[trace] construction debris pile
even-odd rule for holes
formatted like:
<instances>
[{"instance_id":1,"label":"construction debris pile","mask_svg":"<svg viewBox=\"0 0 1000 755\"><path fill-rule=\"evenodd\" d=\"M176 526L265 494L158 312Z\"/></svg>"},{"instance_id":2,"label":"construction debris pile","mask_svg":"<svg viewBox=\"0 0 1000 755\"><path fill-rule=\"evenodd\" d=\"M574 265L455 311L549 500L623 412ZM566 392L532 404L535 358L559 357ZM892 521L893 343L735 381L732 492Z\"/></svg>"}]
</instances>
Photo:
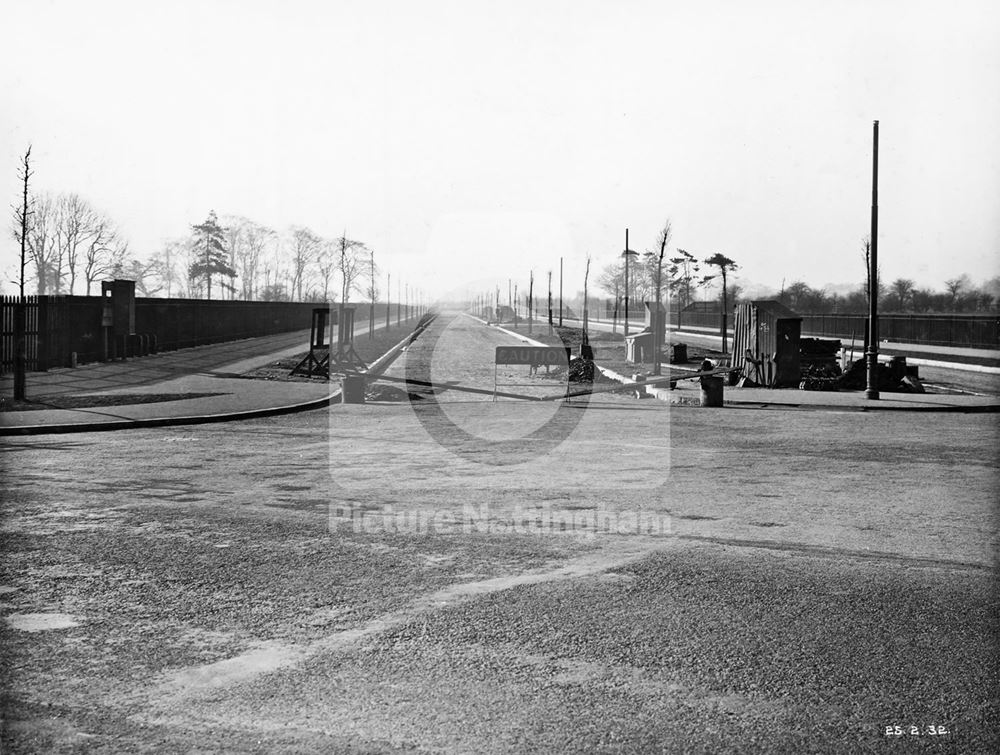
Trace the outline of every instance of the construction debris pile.
<instances>
[{"instance_id":1,"label":"construction debris pile","mask_svg":"<svg viewBox=\"0 0 1000 755\"><path fill-rule=\"evenodd\" d=\"M803 336L799 343L800 377L800 390L827 390L832 391L840 389L839 380L842 374L838 359L841 349L841 340L832 339L808 338Z\"/></svg>"},{"instance_id":2,"label":"construction debris pile","mask_svg":"<svg viewBox=\"0 0 1000 755\"><path fill-rule=\"evenodd\" d=\"M892 357L888 364L879 362L877 376L878 390L882 392L913 393L924 393L925 389L920 381L918 367L914 365L907 365L905 357ZM867 388L867 365L865 357L852 362L839 380L839 388L847 390L862 390Z\"/></svg>"}]
</instances>

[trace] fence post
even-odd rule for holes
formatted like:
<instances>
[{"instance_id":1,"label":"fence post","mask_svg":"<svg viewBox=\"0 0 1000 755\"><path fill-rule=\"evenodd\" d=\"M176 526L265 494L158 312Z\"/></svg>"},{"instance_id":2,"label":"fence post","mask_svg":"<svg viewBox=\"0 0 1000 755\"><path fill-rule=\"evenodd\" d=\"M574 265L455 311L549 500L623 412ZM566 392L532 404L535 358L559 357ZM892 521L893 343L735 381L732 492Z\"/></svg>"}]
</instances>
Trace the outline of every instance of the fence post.
<instances>
[{"instance_id":1,"label":"fence post","mask_svg":"<svg viewBox=\"0 0 1000 755\"><path fill-rule=\"evenodd\" d=\"M37 360L36 369L39 371L49 371L50 355L49 311L50 295L38 296L37 335L36 333L37 345Z\"/></svg>"}]
</instances>

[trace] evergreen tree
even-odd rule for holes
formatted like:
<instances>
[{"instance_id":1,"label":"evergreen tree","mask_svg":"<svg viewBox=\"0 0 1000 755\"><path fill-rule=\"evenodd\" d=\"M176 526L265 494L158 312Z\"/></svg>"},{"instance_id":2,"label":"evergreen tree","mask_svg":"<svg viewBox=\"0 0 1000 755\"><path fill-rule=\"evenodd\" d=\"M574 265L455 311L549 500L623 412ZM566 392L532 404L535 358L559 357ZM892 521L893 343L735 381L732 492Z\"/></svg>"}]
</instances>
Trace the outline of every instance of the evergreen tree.
<instances>
[{"instance_id":1,"label":"evergreen tree","mask_svg":"<svg viewBox=\"0 0 1000 755\"><path fill-rule=\"evenodd\" d=\"M212 276L216 274L226 276L232 281L236 276L236 271L229 265L228 254L225 243L225 229L218 224L215 212L211 211L205 222L201 224L192 226L195 236L193 246L195 253L195 259L189 267L189 279L193 281L203 277L207 284L207 298L211 299Z\"/></svg>"}]
</instances>

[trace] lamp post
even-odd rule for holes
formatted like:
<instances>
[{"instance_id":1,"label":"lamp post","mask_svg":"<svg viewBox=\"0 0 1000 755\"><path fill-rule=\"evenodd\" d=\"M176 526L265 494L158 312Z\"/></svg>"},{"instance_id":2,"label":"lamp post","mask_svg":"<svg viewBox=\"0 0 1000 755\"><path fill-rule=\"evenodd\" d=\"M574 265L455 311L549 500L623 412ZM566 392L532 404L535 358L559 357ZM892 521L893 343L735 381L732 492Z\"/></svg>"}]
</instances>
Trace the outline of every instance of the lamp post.
<instances>
[{"instance_id":1,"label":"lamp post","mask_svg":"<svg viewBox=\"0 0 1000 755\"><path fill-rule=\"evenodd\" d=\"M867 362L867 377L866 398L870 400L878 400L880 396L878 386L878 323L877 314L878 280L877 245L878 209L877 187L878 181L878 140L879 122L875 120L873 126L873 162L870 253L869 288L869 328Z\"/></svg>"},{"instance_id":2,"label":"lamp post","mask_svg":"<svg viewBox=\"0 0 1000 755\"><path fill-rule=\"evenodd\" d=\"M630 256L638 256L638 253L629 248L629 231L626 227L625 236L625 249L621 255L625 260L625 295L624 302L625 306L624 317L624 336L629 336L629 260Z\"/></svg>"},{"instance_id":3,"label":"lamp post","mask_svg":"<svg viewBox=\"0 0 1000 755\"><path fill-rule=\"evenodd\" d=\"M559 327L563 327L563 257L560 257L560 266L559 289Z\"/></svg>"},{"instance_id":4,"label":"lamp post","mask_svg":"<svg viewBox=\"0 0 1000 755\"><path fill-rule=\"evenodd\" d=\"M552 285L552 271L548 270L548 298L547 302L548 306L548 331L551 336L553 329Z\"/></svg>"}]
</instances>

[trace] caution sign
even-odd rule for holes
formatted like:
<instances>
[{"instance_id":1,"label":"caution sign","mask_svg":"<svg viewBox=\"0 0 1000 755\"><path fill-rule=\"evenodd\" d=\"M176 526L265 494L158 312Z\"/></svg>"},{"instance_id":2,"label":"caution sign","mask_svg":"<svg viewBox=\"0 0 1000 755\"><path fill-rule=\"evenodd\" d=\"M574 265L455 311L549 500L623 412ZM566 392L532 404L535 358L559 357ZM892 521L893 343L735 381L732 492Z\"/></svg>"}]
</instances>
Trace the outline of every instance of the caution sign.
<instances>
[{"instance_id":1,"label":"caution sign","mask_svg":"<svg viewBox=\"0 0 1000 755\"><path fill-rule=\"evenodd\" d=\"M539 366L558 365L567 366L570 360L571 348L558 346L497 346L495 360L497 365L524 365Z\"/></svg>"}]
</instances>

